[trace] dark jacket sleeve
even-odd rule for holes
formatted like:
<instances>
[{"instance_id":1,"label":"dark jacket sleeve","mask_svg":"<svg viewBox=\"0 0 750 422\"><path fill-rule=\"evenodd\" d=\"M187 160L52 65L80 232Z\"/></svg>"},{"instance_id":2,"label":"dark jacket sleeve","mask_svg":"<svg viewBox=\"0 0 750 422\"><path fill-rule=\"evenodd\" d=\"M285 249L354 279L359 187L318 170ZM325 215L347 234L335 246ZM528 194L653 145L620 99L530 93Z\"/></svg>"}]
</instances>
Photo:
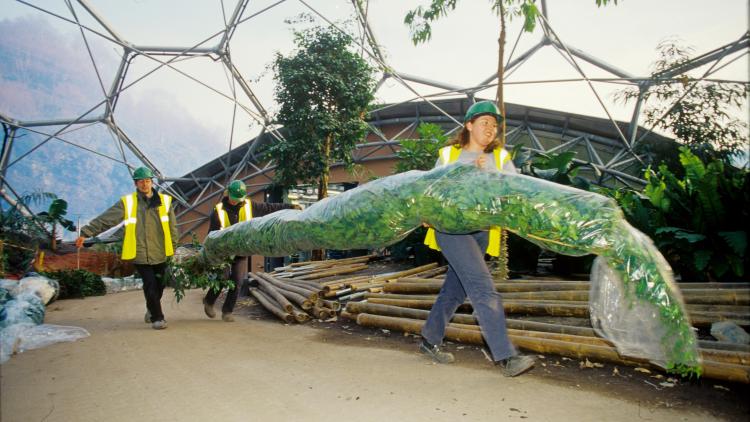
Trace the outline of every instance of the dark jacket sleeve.
<instances>
[{"instance_id":1,"label":"dark jacket sleeve","mask_svg":"<svg viewBox=\"0 0 750 422\"><path fill-rule=\"evenodd\" d=\"M293 204L279 203L270 203L258 202L252 201L252 211L253 217L261 217L274 212L284 209L293 209Z\"/></svg>"},{"instance_id":2,"label":"dark jacket sleeve","mask_svg":"<svg viewBox=\"0 0 750 422\"><path fill-rule=\"evenodd\" d=\"M216 211L215 207L214 207L209 217L209 232L221 229L221 227L218 215Z\"/></svg>"}]
</instances>

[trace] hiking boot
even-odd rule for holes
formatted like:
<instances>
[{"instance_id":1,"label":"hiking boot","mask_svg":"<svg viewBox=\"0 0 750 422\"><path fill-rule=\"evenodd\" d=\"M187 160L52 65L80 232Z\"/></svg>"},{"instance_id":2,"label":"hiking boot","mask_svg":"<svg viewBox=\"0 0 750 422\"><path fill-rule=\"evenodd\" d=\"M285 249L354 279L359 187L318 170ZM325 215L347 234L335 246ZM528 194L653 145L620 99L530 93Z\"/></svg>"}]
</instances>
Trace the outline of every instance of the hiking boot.
<instances>
[{"instance_id":1,"label":"hiking boot","mask_svg":"<svg viewBox=\"0 0 750 422\"><path fill-rule=\"evenodd\" d=\"M499 361L499 365L501 366L503 375L510 377L518 376L534 367L535 363L535 359L533 357L526 355L518 355Z\"/></svg>"},{"instance_id":2,"label":"hiking boot","mask_svg":"<svg viewBox=\"0 0 750 422\"><path fill-rule=\"evenodd\" d=\"M234 322L235 320L235 319L232 314L233 313L222 313L222 320L225 322Z\"/></svg>"},{"instance_id":3,"label":"hiking boot","mask_svg":"<svg viewBox=\"0 0 750 422\"><path fill-rule=\"evenodd\" d=\"M148 324L149 323L151 323L151 316L150 311L147 310L144 317L144 322Z\"/></svg>"},{"instance_id":4,"label":"hiking boot","mask_svg":"<svg viewBox=\"0 0 750 422\"><path fill-rule=\"evenodd\" d=\"M216 317L216 313L215 312L212 304L207 303L205 299L203 301L204 308L204 312L208 317L212 319Z\"/></svg>"},{"instance_id":5,"label":"hiking boot","mask_svg":"<svg viewBox=\"0 0 750 422\"><path fill-rule=\"evenodd\" d=\"M152 328L156 330L160 330L168 328L167 327L167 322L164 320L159 320L152 323Z\"/></svg>"},{"instance_id":6,"label":"hiking boot","mask_svg":"<svg viewBox=\"0 0 750 422\"><path fill-rule=\"evenodd\" d=\"M454 362L455 360L454 355L448 352L444 352L440 350L439 346L431 344L424 340L421 343L419 348L420 352L428 356L437 363L445 364Z\"/></svg>"}]
</instances>

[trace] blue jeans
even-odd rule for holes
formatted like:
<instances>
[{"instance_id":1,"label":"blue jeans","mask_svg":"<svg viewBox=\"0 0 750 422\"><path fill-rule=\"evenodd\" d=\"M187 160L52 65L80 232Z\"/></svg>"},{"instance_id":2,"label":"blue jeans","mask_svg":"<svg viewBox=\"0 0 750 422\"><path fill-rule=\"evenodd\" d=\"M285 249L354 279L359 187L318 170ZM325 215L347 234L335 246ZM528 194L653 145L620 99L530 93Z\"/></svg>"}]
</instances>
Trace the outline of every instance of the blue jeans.
<instances>
[{"instance_id":1,"label":"blue jeans","mask_svg":"<svg viewBox=\"0 0 750 422\"><path fill-rule=\"evenodd\" d=\"M447 325L454 315L457 309L465 300L468 295L474 310L474 314L479 323L483 337L490 350L493 360L498 361L516 355L517 351L508 338L506 322L501 296L495 289L490 273L484 261L484 256L489 236L487 230L468 234L454 235L436 232L437 242L449 264L449 268L444 283L422 330L422 337L431 344L438 345L442 343Z\"/></svg>"}]
</instances>

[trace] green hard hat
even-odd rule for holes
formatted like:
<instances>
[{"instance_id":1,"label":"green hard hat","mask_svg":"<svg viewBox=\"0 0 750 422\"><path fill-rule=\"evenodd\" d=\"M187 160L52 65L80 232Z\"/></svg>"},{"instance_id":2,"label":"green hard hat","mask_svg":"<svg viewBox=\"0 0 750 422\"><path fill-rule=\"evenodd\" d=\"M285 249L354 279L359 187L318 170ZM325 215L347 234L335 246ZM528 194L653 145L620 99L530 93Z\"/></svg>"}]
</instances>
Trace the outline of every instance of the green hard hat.
<instances>
[{"instance_id":1,"label":"green hard hat","mask_svg":"<svg viewBox=\"0 0 750 422\"><path fill-rule=\"evenodd\" d=\"M152 170L146 167L138 167L133 173L133 177L132 175L133 180L135 180L150 179L154 177Z\"/></svg>"},{"instance_id":2,"label":"green hard hat","mask_svg":"<svg viewBox=\"0 0 750 422\"><path fill-rule=\"evenodd\" d=\"M229 199L236 201L240 201L245 198L247 193L245 184L241 181L235 180L229 184L228 189Z\"/></svg>"},{"instance_id":3,"label":"green hard hat","mask_svg":"<svg viewBox=\"0 0 750 422\"><path fill-rule=\"evenodd\" d=\"M498 108L494 102L488 101L482 101L474 104L468 109L464 118L464 123L469 121L476 117L483 115L494 115L499 123L503 120L503 118Z\"/></svg>"}]
</instances>

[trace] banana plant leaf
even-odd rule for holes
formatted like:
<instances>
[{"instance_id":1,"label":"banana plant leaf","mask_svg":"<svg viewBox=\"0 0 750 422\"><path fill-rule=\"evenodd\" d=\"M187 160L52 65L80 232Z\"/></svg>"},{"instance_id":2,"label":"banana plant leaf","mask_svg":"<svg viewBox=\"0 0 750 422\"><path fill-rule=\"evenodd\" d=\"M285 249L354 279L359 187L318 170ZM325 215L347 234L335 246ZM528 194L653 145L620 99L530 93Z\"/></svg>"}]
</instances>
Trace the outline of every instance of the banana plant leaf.
<instances>
[{"instance_id":1,"label":"banana plant leaf","mask_svg":"<svg viewBox=\"0 0 750 422\"><path fill-rule=\"evenodd\" d=\"M604 305L609 312L630 313L636 304L651 308L661 330L650 341L660 345L646 356L639 356L680 374L701 374L695 336L691 328L681 295L674 282L670 268L650 239L629 225L614 200L601 195L527 176L480 170L473 166L456 164L427 171L411 171L379 179L319 202L302 211L285 210L210 233L204 241L203 258L210 263L235 255L284 256L298 251L316 249L352 249L385 247L402 239L424 222L445 233L465 233L500 226L549 250L572 256L595 254L600 256L629 293L625 299ZM633 347L618 346L618 350L632 351ZM627 330L636 330L640 327L620 327Z\"/></svg>"}]
</instances>

